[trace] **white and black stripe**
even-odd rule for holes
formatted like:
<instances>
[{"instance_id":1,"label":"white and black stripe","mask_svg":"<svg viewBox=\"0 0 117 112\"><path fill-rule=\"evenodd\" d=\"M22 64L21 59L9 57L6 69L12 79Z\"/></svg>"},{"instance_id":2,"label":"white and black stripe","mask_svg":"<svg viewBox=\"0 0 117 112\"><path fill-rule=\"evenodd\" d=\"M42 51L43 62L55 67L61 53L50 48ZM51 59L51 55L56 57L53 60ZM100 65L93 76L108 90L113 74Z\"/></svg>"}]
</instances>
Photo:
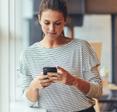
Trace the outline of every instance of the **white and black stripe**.
<instances>
[{"instance_id":1,"label":"white and black stripe","mask_svg":"<svg viewBox=\"0 0 117 112\"><path fill-rule=\"evenodd\" d=\"M41 72L42 72L42 68L45 66L58 66L62 67L68 71L72 74L86 80L90 81L91 85L90 91L86 94L82 93L79 89L73 86L70 86L58 83L54 83L47 87L39 91L40 97L38 103L39 101L39 107L40 107L44 108L51 112L70 112L79 111L87 108L93 105L94 105L94 103L92 99L93 97L97 97L101 94L102 86L100 77L98 72L95 68L96 65L99 65L98 59L96 57L95 53L87 41L76 39L73 40L67 44L56 48L45 48L41 46L39 42L34 44L24 51L21 57L19 70L21 75L22 81L22 89L24 90L29 84L33 78ZM34 103L29 102L32 104Z\"/></svg>"}]
</instances>

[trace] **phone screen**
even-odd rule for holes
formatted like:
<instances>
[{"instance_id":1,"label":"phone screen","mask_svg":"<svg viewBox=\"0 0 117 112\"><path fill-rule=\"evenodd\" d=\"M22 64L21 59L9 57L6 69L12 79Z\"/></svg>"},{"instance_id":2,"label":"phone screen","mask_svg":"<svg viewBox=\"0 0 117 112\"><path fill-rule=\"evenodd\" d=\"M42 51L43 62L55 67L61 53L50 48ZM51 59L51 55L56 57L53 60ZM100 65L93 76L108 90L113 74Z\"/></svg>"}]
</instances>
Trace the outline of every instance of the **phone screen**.
<instances>
[{"instance_id":1,"label":"phone screen","mask_svg":"<svg viewBox=\"0 0 117 112\"><path fill-rule=\"evenodd\" d=\"M57 68L55 67L44 67L43 70L43 74L46 75L47 75L48 72L52 72L57 73Z\"/></svg>"}]
</instances>

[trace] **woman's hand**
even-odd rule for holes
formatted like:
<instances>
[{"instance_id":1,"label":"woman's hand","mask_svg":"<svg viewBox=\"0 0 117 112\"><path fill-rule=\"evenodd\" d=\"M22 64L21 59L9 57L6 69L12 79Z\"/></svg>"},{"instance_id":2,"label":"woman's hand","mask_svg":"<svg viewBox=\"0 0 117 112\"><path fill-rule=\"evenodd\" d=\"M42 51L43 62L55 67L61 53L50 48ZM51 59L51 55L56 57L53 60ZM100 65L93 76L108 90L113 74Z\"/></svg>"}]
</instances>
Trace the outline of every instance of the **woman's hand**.
<instances>
[{"instance_id":1,"label":"woman's hand","mask_svg":"<svg viewBox=\"0 0 117 112\"><path fill-rule=\"evenodd\" d=\"M39 96L39 94L38 90L39 90L48 86L53 82L47 77L49 76L41 74L39 75L33 79L29 87L25 90L26 96L30 101L34 102L38 100Z\"/></svg>"},{"instance_id":2,"label":"woman's hand","mask_svg":"<svg viewBox=\"0 0 117 112\"><path fill-rule=\"evenodd\" d=\"M57 81L61 81L60 82L68 85L72 85L75 79L75 77L73 76L67 71L61 67L57 67L57 72L59 76L59 80Z\"/></svg>"},{"instance_id":3,"label":"woman's hand","mask_svg":"<svg viewBox=\"0 0 117 112\"><path fill-rule=\"evenodd\" d=\"M51 81L48 77L48 75L44 75L42 74L40 75L35 78L34 77L34 81L33 79L30 86L35 89L40 89L44 88L48 86L52 83L52 79Z\"/></svg>"},{"instance_id":4,"label":"woman's hand","mask_svg":"<svg viewBox=\"0 0 117 112\"><path fill-rule=\"evenodd\" d=\"M61 82L68 85L72 85L76 87L84 93L87 94L89 91L90 87L90 83L88 81L80 79L80 78L72 76L69 72L60 67L59 68L58 66L57 71L60 76L60 80L59 78L60 82Z\"/></svg>"}]
</instances>

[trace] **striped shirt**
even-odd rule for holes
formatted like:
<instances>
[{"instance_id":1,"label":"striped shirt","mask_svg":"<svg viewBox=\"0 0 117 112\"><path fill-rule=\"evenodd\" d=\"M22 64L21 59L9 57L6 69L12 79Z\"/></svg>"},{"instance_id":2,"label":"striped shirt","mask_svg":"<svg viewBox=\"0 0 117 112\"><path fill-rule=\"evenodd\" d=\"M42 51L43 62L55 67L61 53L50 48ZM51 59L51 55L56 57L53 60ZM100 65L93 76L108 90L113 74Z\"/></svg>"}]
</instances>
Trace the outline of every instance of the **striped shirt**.
<instances>
[{"instance_id":1,"label":"striped shirt","mask_svg":"<svg viewBox=\"0 0 117 112\"><path fill-rule=\"evenodd\" d=\"M64 45L62 45L56 48L46 48L42 46L41 46L40 42L38 42L29 47L23 52L21 56L19 69L21 76L22 80L22 84L21 85L23 90L28 87L30 83L33 79L34 78L42 72L43 68L44 67L51 66L51 67L55 66L59 66L62 67L70 73L84 80L86 80L90 82L90 89L88 93L86 94L81 91L77 88L76 87L63 84L59 83L54 83L47 87L43 89L39 90L39 94L38 107L40 108L44 108L48 110L48 112L73 112L78 111L89 108L90 107L95 104L92 98L101 96L102 90L102 85L98 70L97 72L96 66L100 64L96 56L96 54L88 42L83 40L77 39L73 39L72 41ZM28 100L25 96L25 98L30 104L34 105L33 102L28 101Z\"/></svg>"}]
</instances>

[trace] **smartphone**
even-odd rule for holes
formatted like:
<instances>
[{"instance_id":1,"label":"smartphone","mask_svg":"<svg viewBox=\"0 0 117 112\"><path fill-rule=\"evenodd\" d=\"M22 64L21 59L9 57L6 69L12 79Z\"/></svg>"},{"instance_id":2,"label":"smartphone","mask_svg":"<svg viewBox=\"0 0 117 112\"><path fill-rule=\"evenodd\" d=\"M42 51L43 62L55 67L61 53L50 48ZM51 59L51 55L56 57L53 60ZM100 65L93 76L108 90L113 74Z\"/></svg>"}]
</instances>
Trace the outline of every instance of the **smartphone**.
<instances>
[{"instance_id":1,"label":"smartphone","mask_svg":"<svg viewBox=\"0 0 117 112\"><path fill-rule=\"evenodd\" d=\"M48 71L49 72L57 73L57 68L55 67L43 67L43 74L46 75L47 75Z\"/></svg>"}]
</instances>

